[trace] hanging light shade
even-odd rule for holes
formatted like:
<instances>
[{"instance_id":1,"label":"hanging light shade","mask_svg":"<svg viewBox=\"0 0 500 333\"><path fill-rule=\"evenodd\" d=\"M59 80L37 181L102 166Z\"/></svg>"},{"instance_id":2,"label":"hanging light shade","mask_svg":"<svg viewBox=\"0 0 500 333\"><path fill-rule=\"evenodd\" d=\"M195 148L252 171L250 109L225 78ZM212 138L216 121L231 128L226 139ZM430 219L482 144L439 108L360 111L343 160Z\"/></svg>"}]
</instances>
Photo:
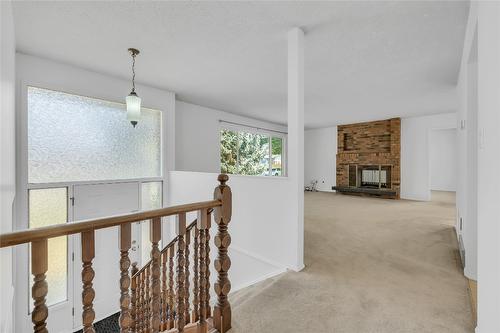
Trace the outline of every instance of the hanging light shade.
<instances>
[{"instance_id":1,"label":"hanging light shade","mask_svg":"<svg viewBox=\"0 0 500 333\"><path fill-rule=\"evenodd\" d=\"M130 48L128 50L132 57L132 90L128 96L126 96L127 120L130 121L134 128L135 128L138 123L140 119L141 113L141 99L135 91L135 57L140 53L138 49Z\"/></svg>"}]
</instances>

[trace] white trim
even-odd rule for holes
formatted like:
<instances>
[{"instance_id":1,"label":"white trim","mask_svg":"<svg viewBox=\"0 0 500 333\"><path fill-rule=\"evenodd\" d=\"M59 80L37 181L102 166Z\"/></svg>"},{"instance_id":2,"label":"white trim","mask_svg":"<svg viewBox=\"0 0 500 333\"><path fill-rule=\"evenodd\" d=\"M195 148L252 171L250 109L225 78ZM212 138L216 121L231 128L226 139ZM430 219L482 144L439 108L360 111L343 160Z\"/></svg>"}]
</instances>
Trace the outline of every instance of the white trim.
<instances>
[{"instance_id":1,"label":"white trim","mask_svg":"<svg viewBox=\"0 0 500 333\"><path fill-rule=\"evenodd\" d=\"M286 269L278 269L274 271L259 277L255 279L248 282L243 283L239 285L233 286L233 287L229 294L231 294L240 290L251 286L268 279L286 272L288 270Z\"/></svg>"},{"instance_id":2,"label":"white trim","mask_svg":"<svg viewBox=\"0 0 500 333\"><path fill-rule=\"evenodd\" d=\"M239 247L231 245L229 248L230 251L235 251L262 262L275 267L279 269L286 270L287 268L283 265L279 263L273 261L256 254L250 252Z\"/></svg>"}]
</instances>

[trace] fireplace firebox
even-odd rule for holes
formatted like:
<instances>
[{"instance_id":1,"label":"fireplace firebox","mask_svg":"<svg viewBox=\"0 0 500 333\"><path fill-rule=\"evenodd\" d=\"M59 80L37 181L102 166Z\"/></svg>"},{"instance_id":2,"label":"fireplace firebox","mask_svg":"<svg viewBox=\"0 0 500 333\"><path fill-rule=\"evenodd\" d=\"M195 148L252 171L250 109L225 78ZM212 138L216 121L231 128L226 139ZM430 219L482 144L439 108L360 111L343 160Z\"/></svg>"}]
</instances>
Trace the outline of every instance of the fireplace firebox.
<instances>
[{"instance_id":1,"label":"fireplace firebox","mask_svg":"<svg viewBox=\"0 0 500 333\"><path fill-rule=\"evenodd\" d=\"M349 173L348 177L349 181L349 187L359 188L392 189L391 178L391 165L355 165L349 165Z\"/></svg>"}]
</instances>

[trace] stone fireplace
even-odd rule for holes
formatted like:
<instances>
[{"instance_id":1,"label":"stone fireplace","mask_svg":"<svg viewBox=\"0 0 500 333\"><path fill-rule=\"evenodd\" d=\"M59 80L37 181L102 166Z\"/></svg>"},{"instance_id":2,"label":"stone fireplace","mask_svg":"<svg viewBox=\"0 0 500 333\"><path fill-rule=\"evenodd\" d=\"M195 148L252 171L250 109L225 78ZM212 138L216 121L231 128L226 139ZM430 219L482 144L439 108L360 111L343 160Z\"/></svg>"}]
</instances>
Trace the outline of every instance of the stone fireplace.
<instances>
[{"instance_id":1,"label":"stone fireplace","mask_svg":"<svg viewBox=\"0 0 500 333\"><path fill-rule=\"evenodd\" d=\"M338 126L338 144L336 174L337 185L333 188L341 193L360 195L366 195L390 198L399 198L400 188L400 118L394 118L386 120Z\"/></svg>"}]
</instances>

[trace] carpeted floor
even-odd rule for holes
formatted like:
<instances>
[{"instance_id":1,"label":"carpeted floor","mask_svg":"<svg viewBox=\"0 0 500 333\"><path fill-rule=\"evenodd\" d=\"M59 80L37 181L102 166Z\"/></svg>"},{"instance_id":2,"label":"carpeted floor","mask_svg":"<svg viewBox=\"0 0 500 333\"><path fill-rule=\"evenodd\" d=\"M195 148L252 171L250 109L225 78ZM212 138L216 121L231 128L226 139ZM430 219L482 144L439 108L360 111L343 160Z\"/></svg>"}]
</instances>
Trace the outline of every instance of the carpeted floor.
<instances>
[{"instance_id":1,"label":"carpeted floor","mask_svg":"<svg viewBox=\"0 0 500 333\"><path fill-rule=\"evenodd\" d=\"M461 272L456 241L453 228L455 211L453 194L444 192L433 192L433 202L419 202L355 197L329 193L307 193L305 197L305 258L306 268L300 272L289 272L237 292L231 295L233 310L233 333L268 332L407 333L473 333L470 301L468 296L466 281Z\"/></svg>"}]
</instances>

